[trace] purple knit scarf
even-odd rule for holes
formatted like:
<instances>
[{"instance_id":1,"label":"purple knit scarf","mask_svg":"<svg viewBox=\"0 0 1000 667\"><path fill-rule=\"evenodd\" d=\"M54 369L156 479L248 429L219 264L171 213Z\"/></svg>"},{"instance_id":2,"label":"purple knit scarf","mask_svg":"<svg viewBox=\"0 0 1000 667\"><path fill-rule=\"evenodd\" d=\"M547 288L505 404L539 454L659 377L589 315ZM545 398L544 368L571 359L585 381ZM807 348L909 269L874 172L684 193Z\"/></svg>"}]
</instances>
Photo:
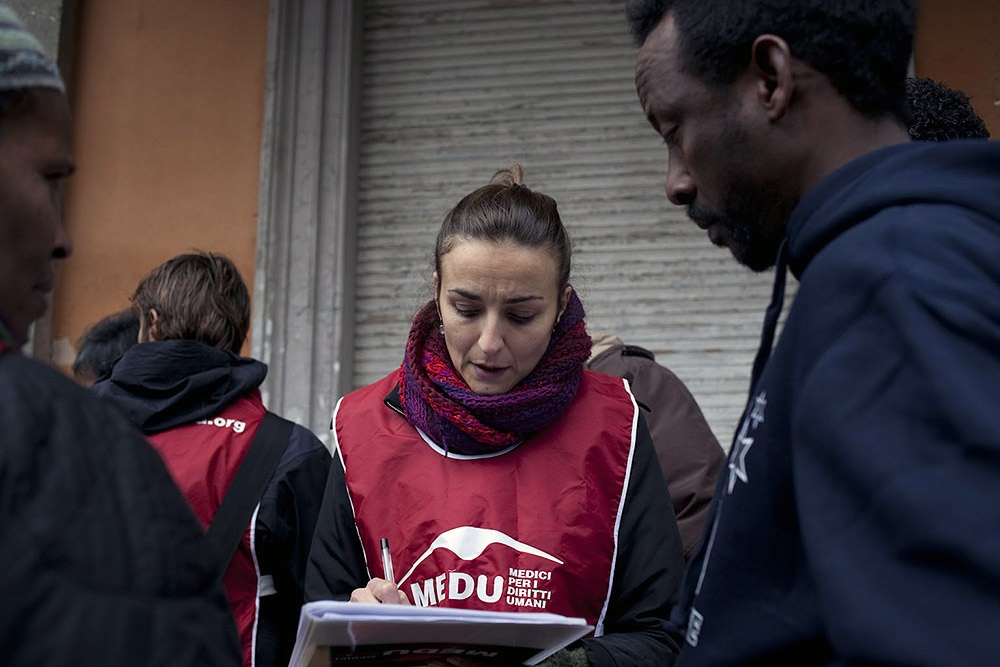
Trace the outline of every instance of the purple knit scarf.
<instances>
[{"instance_id":1,"label":"purple knit scarf","mask_svg":"<svg viewBox=\"0 0 1000 667\"><path fill-rule=\"evenodd\" d=\"M528 376L506 393L490 396L474 393L452 365L443 336L439 334L436 304L432 299L415 316L408 339L404 360L399 371L399 393L405 415L410 423L419 428L448 451L469 455L495 452L515 444L560 416L575 396L591 346L591 340L585 328L583 307L574 290L541 359Z\"/></svg>"}]
</instances>

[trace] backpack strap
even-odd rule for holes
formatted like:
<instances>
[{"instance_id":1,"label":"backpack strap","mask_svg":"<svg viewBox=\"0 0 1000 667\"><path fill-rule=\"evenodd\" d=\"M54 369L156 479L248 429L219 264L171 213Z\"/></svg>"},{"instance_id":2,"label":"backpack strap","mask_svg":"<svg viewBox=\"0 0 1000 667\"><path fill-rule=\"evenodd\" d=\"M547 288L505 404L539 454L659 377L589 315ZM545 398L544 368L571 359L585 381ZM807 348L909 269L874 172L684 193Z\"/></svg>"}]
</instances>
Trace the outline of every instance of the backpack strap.
<instances>
[{"instance_id":1,"label":"backpack strap","mask_svg":"<svg viewBox=\"0 0 1000 667\"><path fill-rule=\"evenodd\" d=\"M294 424L269 411L264 416L256 432L248 450L207 530L207 537L219 558L220 574L226 572L267 485L285 449Z\"/></svg>"}]
</instances>

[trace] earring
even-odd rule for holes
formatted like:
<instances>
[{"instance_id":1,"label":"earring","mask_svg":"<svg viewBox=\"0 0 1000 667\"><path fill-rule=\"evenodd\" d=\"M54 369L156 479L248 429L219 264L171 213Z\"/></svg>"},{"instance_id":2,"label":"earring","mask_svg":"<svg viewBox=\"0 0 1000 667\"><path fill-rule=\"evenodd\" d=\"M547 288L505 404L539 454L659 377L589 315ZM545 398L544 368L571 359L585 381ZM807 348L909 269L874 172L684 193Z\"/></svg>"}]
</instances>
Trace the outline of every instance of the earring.
<instances>
[{"instance_id":1,"label":"earring","mask_svg":"<svg viewBox=\"0 0 1000 667\"><path fill-rule=\"evenodd\" d=\"M440 323L438 329L438 333L443 336L445 332L444 333L444 328L443 323Z\"/></svg>"}]
</instances>

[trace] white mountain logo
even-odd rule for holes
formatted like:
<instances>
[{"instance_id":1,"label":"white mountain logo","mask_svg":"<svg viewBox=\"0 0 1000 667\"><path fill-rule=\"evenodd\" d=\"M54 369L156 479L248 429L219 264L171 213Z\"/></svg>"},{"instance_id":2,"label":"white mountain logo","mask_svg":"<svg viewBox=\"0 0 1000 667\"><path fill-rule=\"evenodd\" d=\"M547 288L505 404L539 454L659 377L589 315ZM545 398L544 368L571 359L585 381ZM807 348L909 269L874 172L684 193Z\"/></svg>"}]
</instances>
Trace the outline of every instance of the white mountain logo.
<instances>
[{"instance_id":1,"label":"white mountain logo","mask_svg":"<svg viewBox=\"0 0 1000 667\"><path fill-rule=\"evenodd\" d=\"M398 581L400 585L408 579L422 562L428 558L435 550L442 548L450 551L460 558L467 561L477 558L492 544L499 544L507 546L519 552L538 556L552 561L561 565L563 561L547 553L513 538L500 531L470 526L462 526L448 530L437 537L403 577Z\"/></svg>"}]
</instances>

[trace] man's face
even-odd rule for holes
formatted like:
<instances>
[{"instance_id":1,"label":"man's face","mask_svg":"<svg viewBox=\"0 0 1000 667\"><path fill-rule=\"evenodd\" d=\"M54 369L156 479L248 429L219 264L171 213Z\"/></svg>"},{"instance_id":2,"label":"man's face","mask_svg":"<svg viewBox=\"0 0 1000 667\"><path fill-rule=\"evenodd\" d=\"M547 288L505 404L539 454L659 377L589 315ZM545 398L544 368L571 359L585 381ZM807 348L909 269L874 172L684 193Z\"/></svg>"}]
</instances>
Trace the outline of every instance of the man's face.
<instances>
[{"instance_id":1,"label":"man's face","mask_svg":"<svg viewBox=\"0 0 1000 667\"><path fill-rule=\"evenodd\" d=\"M20 103L0 120L0 315L18 344L26 342L30 324L44 313L54 278L54 259L69 256L71 247L62 219L62 184L74 169L70 148L70 116L65 96L56 90L36 89L29 92L30 100Z\"/></svg>"},{"instance_id":2,"label":"man's face","mask_svg":"<svg viewBox=\"0 0 1000 667\"><path fill-rule=\"evenodd\" d=\"M712 86L683 69L678 36L672 16L668 17L650 34L639 53L636 70L636 87L647 119L664 140L668 148L668 166L665 187L668 198L673 204L687 206L688 216L707 233L712 243L730 249L737 261L757 272L773 265L791 207L776 184L768 182L767 152L755 135L758 129L743 107L744 96L740 81L722 86Z\"/></svg>"}]
</instances>

